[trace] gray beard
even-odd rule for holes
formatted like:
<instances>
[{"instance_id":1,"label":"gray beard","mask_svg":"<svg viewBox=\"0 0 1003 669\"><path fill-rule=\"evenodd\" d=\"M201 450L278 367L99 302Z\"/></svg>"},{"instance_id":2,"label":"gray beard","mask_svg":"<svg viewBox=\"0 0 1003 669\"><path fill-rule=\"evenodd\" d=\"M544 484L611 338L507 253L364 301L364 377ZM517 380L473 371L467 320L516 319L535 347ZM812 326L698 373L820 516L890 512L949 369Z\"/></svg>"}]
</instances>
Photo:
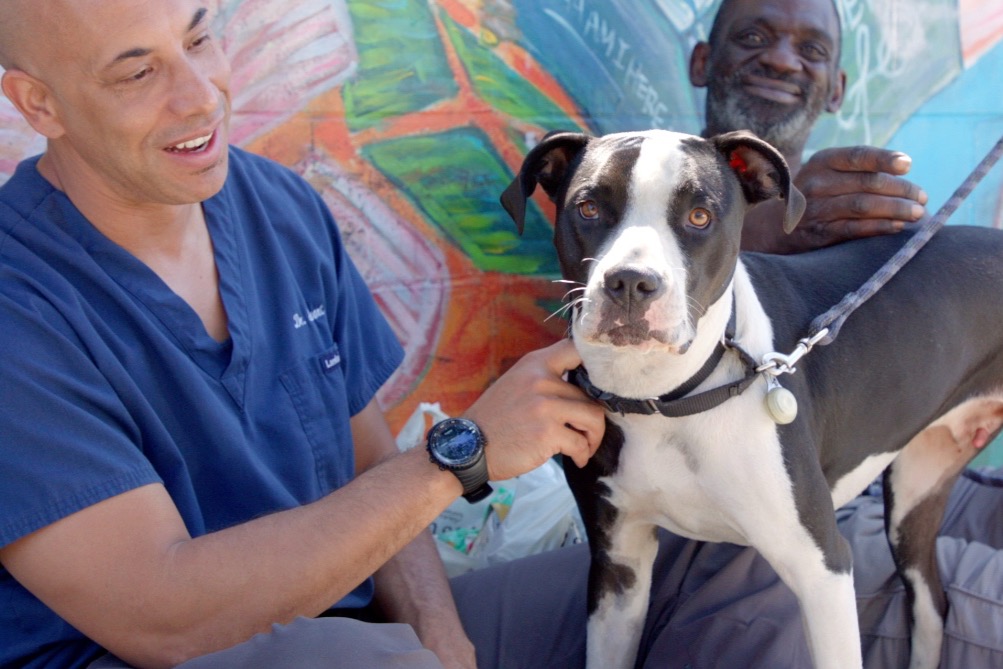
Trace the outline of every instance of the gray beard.
<instances>
[{"instance_id":1,"label":"gray beard","mask_svg":"<svg viewBox=\"0 0 1003 669\"><path fill-rule=\"evenodd\" d=\"M709 84L706 106L707 122L707 135L745 129L749 130L778 149L784 155L799 155L803 150L814 123L821 114L825 100L813 89L809 89L806 95L807 103L791 110L780 118L766 118L755 113L755 106L771 106L779 110L781 105L757 99L754 105L746 104L746 98L734 91L740 91L739 74L737 73L723 82Z\"/></svg>"}]
</instances>

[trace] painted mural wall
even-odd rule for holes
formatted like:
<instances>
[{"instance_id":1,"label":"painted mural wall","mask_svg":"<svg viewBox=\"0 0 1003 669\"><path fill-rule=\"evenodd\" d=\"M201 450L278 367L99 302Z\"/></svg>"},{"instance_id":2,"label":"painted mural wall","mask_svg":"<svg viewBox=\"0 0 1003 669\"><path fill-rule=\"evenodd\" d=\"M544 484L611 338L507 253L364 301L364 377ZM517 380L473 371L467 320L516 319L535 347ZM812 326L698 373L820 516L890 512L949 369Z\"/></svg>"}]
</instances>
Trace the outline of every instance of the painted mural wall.
<instances>
[{"instance_id":1,"label":"painted mural wall","mask_svg":"<svg viewBox=\"0 0 1003 669\"><path fill-rule=\"evenodd\" d=\"M233 142L293 167L314 185L335 212L350 251L407 351L405 363L379 396L396 429L421 401L439 401L448 413L458 413L522 353L561 337L566 326L558 315L562 293L544 200L533 204L525 234L520 238L497 201L528 149L548 130L567 127L596 133L656 127L699 133L704 97L687 83L687 64L692 44L705 37L718 0L209 0L218 10L218 31L234 67ZM1003 4L996 0L838 0L844 26L843 64L851 80L843 110L819 123L808 147L870 143L906 151L915 159L912 178L929 192L933 211L1003 133ZM0 182L20 159L45 148L4 99L0 104ZM995 169L951 222L1003 227L1003 168Z\"/></svg>"}]
</instances>

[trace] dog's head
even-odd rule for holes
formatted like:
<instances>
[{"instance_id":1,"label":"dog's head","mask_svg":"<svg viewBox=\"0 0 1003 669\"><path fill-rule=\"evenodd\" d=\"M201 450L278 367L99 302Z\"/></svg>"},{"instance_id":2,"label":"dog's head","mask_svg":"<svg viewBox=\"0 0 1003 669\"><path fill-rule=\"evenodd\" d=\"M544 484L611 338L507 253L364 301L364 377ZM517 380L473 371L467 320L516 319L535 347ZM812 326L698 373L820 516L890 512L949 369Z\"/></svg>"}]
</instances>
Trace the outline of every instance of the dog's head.
<instances>
[{"instance_id":1,"label":"dog's head","mask_svg":"<svg viewBox=\"0 0 1003 669\"><path fill-rule=\"evenodd\" d=\"M580 349L582 344L685 353L694 339L699 318L728 290L738 256L744 215L751 205L777 196L787 201L783 227L789 233L804 213L804 197L793 187L788 167L780 152L748 132L734 132L707 139L660 130L596 137L570 132L549 133L526 157L519 174L502 195L501 201L522 232L527 200L539 184L556 205L555 242L564 278L585 289L576 302L573 332Z\"/></svg>"}]
</instances>

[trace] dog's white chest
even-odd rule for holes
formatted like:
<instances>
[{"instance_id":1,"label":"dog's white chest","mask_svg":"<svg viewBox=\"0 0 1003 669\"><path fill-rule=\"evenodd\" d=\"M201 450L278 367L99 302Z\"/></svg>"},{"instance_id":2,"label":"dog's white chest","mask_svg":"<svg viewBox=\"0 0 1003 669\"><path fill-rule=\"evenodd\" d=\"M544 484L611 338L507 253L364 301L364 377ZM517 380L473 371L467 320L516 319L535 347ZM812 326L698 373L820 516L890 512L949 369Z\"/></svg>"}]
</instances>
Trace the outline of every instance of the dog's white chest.
<instances>
[{"instance_id":1,"label":"dog's white chest","mask_svg":"<svg viewBox=\"0 0 1003 669\"><path fill-rule=\"evenodd\" d=\"M757 510L764 495L790 498L792 485L783 463L780 445L773 424L759 416L761 393L751 388L749 395L731 400L726 419L716 410L685 418L669 419L659 416L618 416L613 419L622 429L625 437L616 474L606 481L612 491L611 500L618 509L634 518L659 525L677 534L700 540L748 544L751 530L771 520Z\"/></svg>"}]
</instances>

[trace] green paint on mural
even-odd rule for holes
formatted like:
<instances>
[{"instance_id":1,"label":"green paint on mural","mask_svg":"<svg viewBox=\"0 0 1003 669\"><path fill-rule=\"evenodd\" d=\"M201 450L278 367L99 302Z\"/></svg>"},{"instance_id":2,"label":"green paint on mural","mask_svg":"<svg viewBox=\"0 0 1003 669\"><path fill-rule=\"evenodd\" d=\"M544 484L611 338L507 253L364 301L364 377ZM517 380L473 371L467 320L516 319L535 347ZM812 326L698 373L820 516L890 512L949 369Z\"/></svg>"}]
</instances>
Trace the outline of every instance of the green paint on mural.
<instances>
[{"instance_id":1,"label":"green paint on mural","mask_svg":"<svg viewBox=\"0 0 1003 669\"><path fill-rule=\"evenodd\" d=\"M552 229L535 206L531 204L523 237L518 235L514 224L499 203L499 195L511 181L512 175L483 133L475 128L459 128L444 133L395 139L369 145L362 150L363 155L415 203L427 218L441 229L447 238L465 252L479 270L523 274L557 275L558 269L552 239Z\"/></svg>"},{"instance_id":2,"label":"green paint on mural","mask_svg":"<svg viewBox=\"0 0 1003 669\"><path fill-rule=\"evenodd\" d=\"M458 92L427 2L423 0L349 0L348 5L353 24L353 34L359 58L359 67L354 79L343 88L348 127L353 131L369 128L387 119L426 108L431 104L454 97Z\"/></svg>"},{"instance_id":3,"label":"green paint on mural","mask_svg":"<svg viewBox=\"0 0 1003 669\"><path fill-rule=\"evenodd\" d=\"M467 73L477 96L495 110L514 118L534 124L548 130L560 129L575 130L579 127L554 103L507 65L469 31L448 19L446 25L449 37Z\"/></svg>"}]
</instances>

